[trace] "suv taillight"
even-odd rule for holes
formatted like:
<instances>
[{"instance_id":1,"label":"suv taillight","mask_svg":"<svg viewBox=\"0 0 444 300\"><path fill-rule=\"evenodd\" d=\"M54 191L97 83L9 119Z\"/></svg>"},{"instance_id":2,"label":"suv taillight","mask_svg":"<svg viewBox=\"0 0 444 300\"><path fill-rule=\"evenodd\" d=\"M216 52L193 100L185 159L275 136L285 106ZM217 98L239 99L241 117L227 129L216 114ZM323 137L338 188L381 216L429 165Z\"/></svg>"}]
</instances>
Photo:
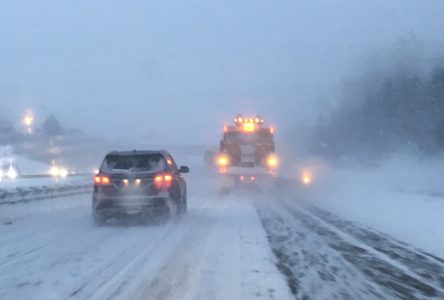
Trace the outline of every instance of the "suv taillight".
<instances>
[{"instance_id":1,"label":"suv taillight","mask_svg":"<svg viewBox=\"0 0 444 300\"><path fill-rule=\"evenodd\" d=\"M154 178L154 183L157 188L160 189L164 187L169 188L171 185L173 180L173 176L170 174L161 174L163 175L159 175Z\"/></svg>"},{"instance_id":2,"label":"suv taillight","mask_svg":"<svg viewBox=\"0 0 444 300\"><path fill-rule=\"evenodd\" d=\"M110 181L109 177L105 176L96 175L94 178L94 183L97 185L107 185L111 182Z\"/></svg>"}]
</instances>

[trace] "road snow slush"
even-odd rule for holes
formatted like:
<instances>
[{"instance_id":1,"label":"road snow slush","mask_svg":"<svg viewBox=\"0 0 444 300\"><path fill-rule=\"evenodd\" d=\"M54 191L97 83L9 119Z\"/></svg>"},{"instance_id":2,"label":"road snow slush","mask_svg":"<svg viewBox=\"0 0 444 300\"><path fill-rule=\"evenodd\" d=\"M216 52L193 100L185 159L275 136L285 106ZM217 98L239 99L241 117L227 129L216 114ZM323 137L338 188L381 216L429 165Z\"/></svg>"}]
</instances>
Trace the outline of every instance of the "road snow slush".
<instances>
[{"instance_id":1,"label":"road snow slush","mask_svg":"<svg viewBox=\"0 0 444 300\"><path fill-rule=\"evenodd\" d=\"M0 299L295 299L444 299L444 261L381 233L344 220L326 211L301 201L266 193L240 193L223 197L213 196L215 191L207 191L201 195L189 198L189 212L185 217L175 218L163 225L137 226L112 225L101 227L94 226L91 215L90 195L80 195L5 206L0 212Z\"/></svg>"},{"instance_id":2,"label":"road snow slush","mask_svg":"<svg viewBox=\"0 0 444 300\"><path fill-rule=\"evenodd\" d=\"M384 234L341 219L331 213L309 204L293 201L283 196L273 201L269 198L258 201L256 206L274 253L278 260L278 267L287 278L288 283L296 299L444 299L444 260L410 246Z\"/></svg>"},{"instance_id":3,"label":"road snow slush","mask_svg":"<svg viewBox=\"0 0 444 300\"><path fill-rule=\"evenodd\" d=\"M80 195L10 206L4 215L16 214L13 222L0 226L0 299L239 299L291 299L292 295L283 276L276 266L276 261L268 242L255 208L250 201L233 196L221 197L207 195L189 197L188 215L179 218L175 218L163 225L141 226L121 226L116 224L102 227L94 226L91 215L90 195Z\"/></svg>"}]
</instances>

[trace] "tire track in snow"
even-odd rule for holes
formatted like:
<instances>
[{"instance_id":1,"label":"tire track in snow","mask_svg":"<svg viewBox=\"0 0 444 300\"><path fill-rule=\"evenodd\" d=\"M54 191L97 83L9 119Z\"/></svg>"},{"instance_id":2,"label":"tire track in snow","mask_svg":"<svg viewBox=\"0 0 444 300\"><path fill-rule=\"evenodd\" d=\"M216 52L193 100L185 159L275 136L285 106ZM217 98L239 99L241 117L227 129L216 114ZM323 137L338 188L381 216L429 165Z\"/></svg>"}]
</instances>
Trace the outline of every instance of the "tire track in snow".
<instances>
[{"instance_id":1,"label":"tire track in snow","mask_svg":"<svg viewBox=\"0 0 444 300\"><path fill-rule=\"evenodd\" d=\"M339 253L350 263L363 273L368 279L377 284L390 295L403 299L438 299L444 297L440 290L410 273L405 270L402 266L397 265L367 248L361 243L357 243L348 238L345 238L323 224L311 216L293 208L286 206L288 210L306 226L311 228L315 232L333 249Z\"/></svg>"},{"instance_id":2,"label":"tire track in snow","mask_svg":"<svg viewBox=\"0 0 444 300\"><path fill-rule=\"evenodd\" d=\"M362 273L344 259L341 254L335 251L310 228L308 228L290 213L281 204L258 202L257 207L264 228L268 235L269 242L277 259L277 266L287 278L290 287L296 299L323 299L327 300L334 299L383 299L383 293L378 286L368 281Z\"/></svg>"},{"instance_id":3,"label":"tire track in snow","mask_svg":"<svg viewBox=\"0 0 444 300\"><path fill-rule=\"evenodd\" d=\"M124 251L118 262L105 268L99 270L92 278L99 278L81 286L71 295L76 299L109 299L134 298L134 292L145 286L152 284L153 281L159 280L162 266L168 262L174 253L175 248L189 231L190 227L186 222L194 215L202 215L202 213L211 202L212 199L205 198L197 204L191 212L182 218L175 218L159 228L155 228L155 236L150 236L149 240L143 241L143 240L128 248L129 251Z\"/></svg>"},{"instance_id":4,"label":"tire track in snow","mask_svg":"<svg viewBox=\"0 0 444 300\"><path fill-rule=\"evenodd\" d=\"M360 227L353 223L339 218L332 213L313 206L309 206L308 210L314 215L340 230L352 236L367 245L405 266L412 272L426 281L442 290L444 287L444 260L418 249L414 249L410 246L387 235L377 231Z\"/></svg>"},{"instance_id":5,"label":"tire track in snow","mask_svg":"<svg viewBox=\"0 0 444 300\"><path fill-rule=\"evenodd\" d=\"M193 282L196 276L196 267L204 252L206 247L205 243L209 236L222 211L226 209L226 201L220 201L218 198L216 203L211 204L212 207L217 207L217 212L213 212L213 217L208 216L199 220L189 218L187 233L180 238L174 250L165 264L161 267L156 275L156 278L147 285L135 290L139 290L132 299L173 299L184 298Z\"/></svg>"},{"instance_id":6,"label":"tire track in snow","mask_svg":"<svg viewBox=\"0 0 444 300\"><path fill-rule=\"evenodd\" d=\"M429 258L427 254L410 248L406 245L377 232L364 229L333 216L327 212L311 207L307 209L296 208L294 204L290 204L280 199L276 199L277 204L271 205L258 205L258 210L261 216L264 227L268 233L270 242L279 261L278 265L288 279L296 298L300 299L321 293L316 291L306 292L310 284L316 284L316 280L331 286L330 295L324 299L335 298L368 299L372 295L377 298L422 299L439 299L444 297L442 286L442 264L439 259ZM347 281L353 276L340 275L338 270L353 273L359 270L360 276L355 276L355 281L364 280L364 283L370 283L363 290ZM317 269L319 276L307 281L303 273L299 271L301 267L306 270ZM348 291L340 291L340 282L346 280L349 287ZM309 260L314 257L317 261L312 264L304 263L304 259ZM337 266L331 266L332 259L336 261ZM360 291L353 296L354 289ZM309 244L317 245L317 249ZM326 272L330 264L330 272ZM413 261L416 256L418 261Z\"/></svg>"},{"instance_id":7,"label":"tire track in snow","mask_svg":"<svg viewBox=\"0 0 444 300\"><path fill-rule=\"evenodd\" d=\"M9 236L10 243L0 249L3 255L2 262L2 274L0 274L0 297L20 299L32 291L33 297L51 299L69 298L70 294L75 298L89 298L87 294L92 294L109 279L108 275L113 275L123 269L134 260L137 255L151 247L155 247L167 238L169 232L174 232L174 227L180 227L180 222L173 222L157 227L153 226L125 227L114 226L97 228L93 223L90 213L89 196L87 204L80 207L68 207L60 211L54 210L32 216L17 223L19 231L13 233L10 226L2 228ZM192 208L197 208L209 199L197 199Z\"/></svg>"}]
</instances>

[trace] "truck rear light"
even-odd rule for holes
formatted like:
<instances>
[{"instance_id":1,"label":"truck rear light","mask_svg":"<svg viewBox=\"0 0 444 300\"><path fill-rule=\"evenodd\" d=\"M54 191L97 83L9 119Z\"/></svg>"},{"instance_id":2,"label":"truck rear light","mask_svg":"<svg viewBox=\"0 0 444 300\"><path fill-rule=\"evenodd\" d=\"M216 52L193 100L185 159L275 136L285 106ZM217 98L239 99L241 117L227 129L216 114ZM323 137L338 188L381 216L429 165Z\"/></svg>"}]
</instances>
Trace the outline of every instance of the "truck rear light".
<instances>
[{"instance_id":1,"label":"truck rear light","mask_svg":"<svg viewBox=\"0 0 444 300\"><path fill-rule=\"evenodd\" d=\"M98 185L106 185L110 184L110 180L109 177L105 176L96 175L94 178L94 183Z\"/></svg>"},{"instance_id":2,"label":"truck rear light","mask_svg":"<svg viewBox=\"0 0 444 300\"><path fill-rule=\"evenodd\" d=\"M230 161L229 156L223 153L219 155L218 155L216 159L216 161L217 165L223 168L228 166Z\"/></svg>"},{"instance_id":3,"label":"truck rear light","mask_svg":"<svg viewBox=\"0 0 444 300\"><path fill-rule=\"evenodd\" d=\"M244 176L240 176L239 180L240 178L240 181L244 181L245 177L244 179Z\"/></svg>"},{"instance_id":4,"label":"truck rear light","mask_svg":"<svg viewBox=\"0 0 444 300\"><path fill-rule=\"evenodd\" d=\"M256 179L256 177L255 176L251 176L250 179L250 181L255 181Z\"/></svg>"},{"instance_id":5,"label":"truck rear light","mask_svg":"<svg viewBox=\"0 0 444 300\"><path fill-rule=\"evenodd\" d=\"M165 187L168 188L171 186L173 180L173 176L169 174L162 174L164 175L159 175L154 178L154 183L158 189Z\"/></svg>"},{"instance_id":6,"label":"truck rear light","mask_svg":"<svg viewBox=\"0 0 444 300\"><path fill-rule=\"evenodd\" d=\"M269 168L274 169L278 167L279 163L279 161L276 155L274 154L272 154L268 156L266 160L266 164L267 164Z\"/></svg>"}]
</instances>

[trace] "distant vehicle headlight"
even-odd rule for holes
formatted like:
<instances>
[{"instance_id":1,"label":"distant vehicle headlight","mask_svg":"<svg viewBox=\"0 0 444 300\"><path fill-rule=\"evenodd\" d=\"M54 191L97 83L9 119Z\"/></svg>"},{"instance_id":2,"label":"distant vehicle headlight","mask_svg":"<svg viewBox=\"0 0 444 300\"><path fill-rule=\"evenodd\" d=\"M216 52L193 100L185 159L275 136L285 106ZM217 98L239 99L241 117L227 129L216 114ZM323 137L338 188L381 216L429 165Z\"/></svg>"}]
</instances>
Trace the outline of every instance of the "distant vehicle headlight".
<instances>
[{"instance_id":1,"label":"distant vehicle headlight","mask_svg":"<svg viewBox=\"0 0 444 300\"><path fill-rule=\"evenodd\" d=\"M49 171L49 174L54 177L66 177L68 174L68 170L66 168L58 166L52 166Z\"/></svg>"},{"instance_id":2,"label":"distant vehicle headlight","mask_svg":"<svg viewBox=\"0 0 444 300\"><path fill-rule=\"evenodd\" d=\"M59 167L55 166L52 166L49 171L49 174L54 177L60 176L59 175L59 171L60 173Z\"/></svg>"},{"instance_id":3,"label":"distant vehicle headlight","mask_svg":"<svg viewBox=\"0 0 444 300\"><path fill-rule=\"evenodd\" d=\"M16 170L13 166L10 166L7 173L8 178L13 180L14 179L18 176L18 172Z\"/></svg>"},{"instance_id":4,"label":"distant vehicle headlight","mask_svg":"<svg viewBox=\"0 0 444 300\"><path fill-rule=\"evenodd\" d=\"M60 167L59 176L61 177L65 177L69 174L68 173L67 169L62 167L61 169Z\"/></svg>"},{"instance_id":5,"label":"distant vehicle headlight","mask_svg":"<svg viewBox=\"0 0 444 300\"><path fill-rule=\"evenodd\" d=\"M303 170L301 173L300 177L300 181L305 185L310 185L312 183L313 179L313 173L308 170Z\"/></svg>"}]
</instances>

